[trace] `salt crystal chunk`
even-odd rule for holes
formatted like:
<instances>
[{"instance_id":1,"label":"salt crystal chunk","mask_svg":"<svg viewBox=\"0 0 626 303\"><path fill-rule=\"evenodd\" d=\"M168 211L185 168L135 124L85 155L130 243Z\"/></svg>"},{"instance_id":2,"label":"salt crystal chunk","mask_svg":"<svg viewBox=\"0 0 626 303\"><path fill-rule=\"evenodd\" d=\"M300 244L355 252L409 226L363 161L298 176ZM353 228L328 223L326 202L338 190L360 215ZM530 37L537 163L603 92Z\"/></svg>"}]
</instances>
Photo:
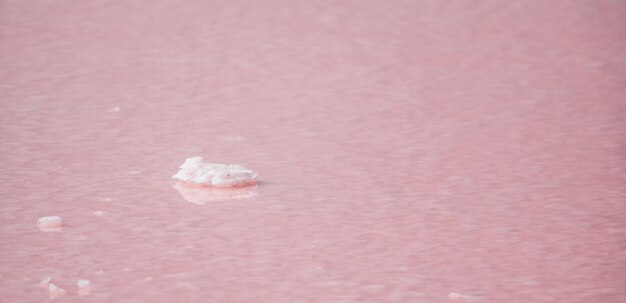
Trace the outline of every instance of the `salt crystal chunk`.
<instances>
[{"instance_id":1,"label":"salt crystal chunk","mask_svg":"<svg viewBox=\"0 0 626 303\"><path fill-rule=\"evenodd\" d=\"M48 216L46 217L42 217L38 219L38 226L44 226L49 227L60 226L62 225L62 221L61 217L57 216Z\"/></svg>"},{"instance_id":2,"label":"salt crystal chunk","mask_svg":"<svg viewBox=\"0 0 626 303\"><path fill-rule=\"evenodd\" d=\"M202 157L193 157L188 159L179 167L179 171L172 177L177 179L203 185L218 187L235 187L255 184L257 174L247 169L240 165L229 165L204 162Z\"/></svg>"},{"instance_id":3,"label":"salt crystal chunk","mask_svg":"<svg viewBox=\"0 0 626 303\"><path fill-rule=\"evenodd\" d=\"M58 297L62 296L65 294L65 290L58 287L54 284L50 283L48 288L49 292L50 299L54 299Z\"/></svg>"},{"instance_id":4,"label":"salt crystal chunk","mask_svg":"<svg viewBox=\"0 0 626 303\"><path fill-rule=\"evenodd\" d=\"M40 217L38 220L37 225L40 230L45 232L49 232L60 231L62 228L62 221L61 217L57 216L49 216L45 217Z\"/></svg>"},{"instance_id":5,"label":"salt crystal chunk","mask_svg":"<svg viewBox=\"0 0 626 303\"><path fill-rule=\"evenodd\" d=\"M81 296L85 296L90 295L91 290L91 286L90 281L82 279L81 279L77 281L78 290L78 294Z\"/></svg>"},{"instance_id":6,"label":"salt crystal chunk","mask_svg":"<svg viewBox=\"0 0 626 303\"><path fill-rule=\"evenodd\" d=\"M79 287L83 287L90 286L90 281L88 280L81 279L77 281L77 286Z\"/></svg>"},{"instance_id":7,"label":"salt crystal chunk","mask_svg":"<svg viewBox=\"0 0 626 303\"><path fill-rule=\"evenodd\" d=\"M40 287L46 289L50 288L49 287L50 282L52 281L52 277L50 276L46 276L40 281L39 286Z\"/></svg>"},{"instance_id":8,"label":"salt crystal chunk","mask_svg":"<svg viewBox=\"0 0 626 303\"><path fill-rule=\"evenodd\" d=\"M104 212L99 210L97 212L96 210L93 214L97 216L103 216L104 214Z\"/></svg>"}]
</instances>

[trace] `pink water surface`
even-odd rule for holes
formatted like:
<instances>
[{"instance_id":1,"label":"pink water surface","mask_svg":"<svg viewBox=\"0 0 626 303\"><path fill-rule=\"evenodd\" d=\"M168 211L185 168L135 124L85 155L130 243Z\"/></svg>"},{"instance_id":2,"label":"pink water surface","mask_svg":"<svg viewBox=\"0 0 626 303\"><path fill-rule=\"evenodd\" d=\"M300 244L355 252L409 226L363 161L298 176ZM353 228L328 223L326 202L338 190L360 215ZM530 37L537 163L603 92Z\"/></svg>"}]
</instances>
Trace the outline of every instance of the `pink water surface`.
<instances>
[{"instance_id":1,"label":"pink water surface","mask_svg":"<svg viewBox=\"0 0 626 303\"><path fill-rule=\"evenodd\" d=\"M0 302L46 302L49 293L37 285L46 275L67 292L53 302L448 302L450 291L469 296L465 302L626 302L626 148L626 2L615 0L444 1L40 1L0 0ZM190 203L184 197L204 197L196 192L179 192L170 178L185 158L199 155L212 162L241 164L259 173L260 184L253 194L237 200ZM60 232L41 232L36 225L41 216L61 216L65 222ZM91 281L91 295L79 297L77 280Z\"/></svg>"}]
</instances>

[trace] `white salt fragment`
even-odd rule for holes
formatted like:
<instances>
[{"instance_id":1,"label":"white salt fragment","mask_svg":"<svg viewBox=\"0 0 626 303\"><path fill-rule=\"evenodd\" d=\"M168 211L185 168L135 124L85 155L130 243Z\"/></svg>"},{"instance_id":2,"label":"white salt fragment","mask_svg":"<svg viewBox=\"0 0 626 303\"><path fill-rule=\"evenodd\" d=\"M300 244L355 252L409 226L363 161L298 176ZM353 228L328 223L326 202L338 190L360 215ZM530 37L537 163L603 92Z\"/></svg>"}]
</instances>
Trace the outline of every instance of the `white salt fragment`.
<instances>
[{"instance_id":1,"label":"white salt fragment","mask_svg":"<svg viewBox=\"0 0 626 303\"><path fill-rule=\"evenodd\" d=\"M103 216L104 214L104 212L99 210L97 212L96 210L93 214L97 216Z\"/></svg>"},{"instance_id":2,"label":"white salt fragment","mask_svg":"<svg viewBox=\"0 0 626 303\"><path fill-rule=\"evenodd\" d=\"M109 109L108 112L118 112L122 109L121 108L116 106L114 107Z\"/></svg>"},{"instance_id":3,"label":"white salt fragment","mask_svg":"<svg viewBox=\"0 0 626 303\"><path fill-rule=\"evenodd\" d=\"M234 187L255 184L257 174L246 168L240 165L229 165L204 162L202 157L193 157L188 159L179 167L179 171L172 177L184 181L192 182L197 184L218 187Z\"/></svg>"},{"instance_id":4,"label":"white salt fragment","mask_svg":"<svg viewBox=\"0 0 626 303\"><path fill-rule=\"evenodd\" d=\"M48 288L49 292L49 295L50 299L54 299L64 295L65 294L65 290L60 288L55 285L51 283L50 283Z\"/></svg>"},{"instance_id":5,"label":"white salt fragment","mask_svg":"<svg viewBox=\"0 0 626 303\"><path fill-rule=\"evenodd\" d=\"M90 281L88 280L81 279L77 281L77 286L79 287L83 287L90 286Z\"/></svg>"},{"instance_id":6,"label":"white salt fragment","mask_svg":"<svg viewBox=\"0 0 626 303\"><path fill-rule=\"evenodd\" d=\"M78 294L81 296L86 296L90 295L91 289L91 285L89 280L87 280L81 279L77 281L78 290Z\"/></svg>"},{"instance_id":7,"label":"white salt fragment","mask_svg":"<svg viewBox=\"0 0 626 303\"><path fill-rule=\"evenodd\" d=\"M42 288L47 289L49 288L49 285L52 280L52 277L50 276L46 276L39 282L38 286Z\"/></svg>"},{"instance_id":8,"label":"white salt fragment","mask_svg":"<svg viewBox=\"0 0 626 303\"><path fill-rule=\"evenodd\" d=\"M62 229L62 221L61 217L57 216L49 216L45 217L40 217L38 220L37 225L40 230L46 232L52 232L61 231Z\"/></svg>"},{"instance_id":9,"label":"white salt fragment","mask_svg":"<svg viewBox=\"0 0 626 303\"><path fill-rule=\"evenodd\" d=\"M62 225L62 221L61 217L57 216L48 216L46 217L40 217L38 220L38 226L52 227L56 226L60 226Z\"/></svg>"}]
</instances>

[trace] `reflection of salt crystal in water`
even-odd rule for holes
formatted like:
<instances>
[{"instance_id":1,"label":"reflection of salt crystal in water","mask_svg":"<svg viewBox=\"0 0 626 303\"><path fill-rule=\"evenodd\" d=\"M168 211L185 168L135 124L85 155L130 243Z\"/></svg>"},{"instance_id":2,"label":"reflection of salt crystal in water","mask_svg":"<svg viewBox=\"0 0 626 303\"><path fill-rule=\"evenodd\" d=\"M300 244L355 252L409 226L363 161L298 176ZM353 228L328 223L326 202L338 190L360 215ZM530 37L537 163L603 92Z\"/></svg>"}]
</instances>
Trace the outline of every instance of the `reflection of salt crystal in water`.
<instances>
[{"instance_id":1,"label":"reflection of salt crystal in water","mask_svg":"<svg viewBox=\"0 0 626 303\"><path fill-rule=\"evenodd\" d=\"M52 280L52 277L50 276L46 276L39 282L38 286L42 288L47 289L49 288L49 285Z\"/></svg>"},{"instance_id":2,"label":"reflection of salt crystal in water","mask_svg":"<svg viewBox=\"0 0 626 303\"><path fill-rule=\"evenodd\" d=\"M90 294L91 290L91 286L90 281L81 279L77 281L78 290L78 294L81 296L86 296Z\"/></svg>"},{"instance_id":3,"label":"reflection of salt crystal in water","mask_svg":"<svg viewBox=\"0 0 626 303\"><path fill-rule=\"evenodd\" d=\"M451 292L448 294L448 298L452 300L459 300L468 299L472 297L470 296L461 294L459 293Z\"/></svg>"},{"instance_id":4,"label":"reflection of salt crystal in water","mask_svg":"<svg viewBox=\"0 0 626 303\"><path fill-rule=\"evenodd\" d=\"M176 282L176 286L177 288L190 289L197 289L196 285L193 284L193 283L182 281L178 281L180 282Z\"/></svg>"},{"instance_id":5,"label":"reflection of salt crystal in water","mask_svg":"<svg viewBox=\"0 0 626 303\"><path fill-rule=\"evenodd\" d=\"M244 140L245 140L245 138L241 136L224 136L221 138L227 141L234 142L240 142Z\"/></svg>"},{"instance_id":6,"label":"reflection of salt crystal in water","mask_svg":"<svg viewBox=\"0 0 626 303\"><path fill-rule=\"evenodd\" d=\"M239 165L229 165L209 163L203 161L202 157L193 157L185 160L185 162L179 167L179 171L172 177L180 180L204 185L208 185L216 187L226 187L243 186L256 184L256 179L257 174Z\"/></svg>"},{"instance_id":7,"label":"reflection of salt crystal in water","mask_svg":"<svg viewBox=\"0 0 626 303\"><path fill-rule=\"evenodd\" d=\"M62 221L61 217L57 216L49 216L45 217L40 217L38 220L37 225L40 230L46 232L52 232L61 231L62 229Z\"/></svg>"},{"instance_id":8,"label":"reflection of salt crystal in water","mask_svg":"<svg viewBox=\"0 0 626 303\"><path fill-rule=\"evenodd\" d=\"M182 182L177 182L173 187L179 191L185 200L198 205L202 205L207 202L224 201L229 200L244 199L252 197L256 195L256 186L238 187L224 188L208 186L203 186Z\"/></svg>"},{"instance_id":9,"label":"reflection of salt crystal in water","mask_svg":"<svg viewBox=\"0 0 626 303\"><path fill-rule=\"evenodd\" d=\"M54 299L58 297L62 296L65 294L65 290L60 288L55 285L51 283L50 283L48 288L49 292L49 295L50 299Z\"/></svg>"}]
</instances>

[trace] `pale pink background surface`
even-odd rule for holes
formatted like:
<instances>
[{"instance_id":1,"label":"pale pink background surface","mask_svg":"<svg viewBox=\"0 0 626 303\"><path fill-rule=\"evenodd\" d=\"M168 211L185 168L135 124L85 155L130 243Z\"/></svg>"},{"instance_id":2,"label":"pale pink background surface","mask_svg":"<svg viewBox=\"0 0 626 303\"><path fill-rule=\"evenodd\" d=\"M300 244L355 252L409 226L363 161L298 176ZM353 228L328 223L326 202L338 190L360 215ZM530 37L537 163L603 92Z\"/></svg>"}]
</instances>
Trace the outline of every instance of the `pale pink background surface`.
<instances>
[{"instance_id":1,"label":"pale pink background surface","mask_svg":"<svg viewBox=\"0 0 626 303\"><path fill-rule=\"evenodd\" d=\"M68 293L54 302L447 302L449 291L471 296L470 302L626 302L625 116L626 110L626 3L622 1L442 1L2 1L0 5L0 228L0 302L46 302L48 293L36 285L47 274ZM253 198L200 204L186 202L169 179L186 157L197 155L215 162L243 164L259 173L261 182ZM35 225L39 216L60 215L65 223L62 232L40 232ZM78 297L76 280L89 279L94 287L90 297Z\"/></svg>"}]
</instances>

